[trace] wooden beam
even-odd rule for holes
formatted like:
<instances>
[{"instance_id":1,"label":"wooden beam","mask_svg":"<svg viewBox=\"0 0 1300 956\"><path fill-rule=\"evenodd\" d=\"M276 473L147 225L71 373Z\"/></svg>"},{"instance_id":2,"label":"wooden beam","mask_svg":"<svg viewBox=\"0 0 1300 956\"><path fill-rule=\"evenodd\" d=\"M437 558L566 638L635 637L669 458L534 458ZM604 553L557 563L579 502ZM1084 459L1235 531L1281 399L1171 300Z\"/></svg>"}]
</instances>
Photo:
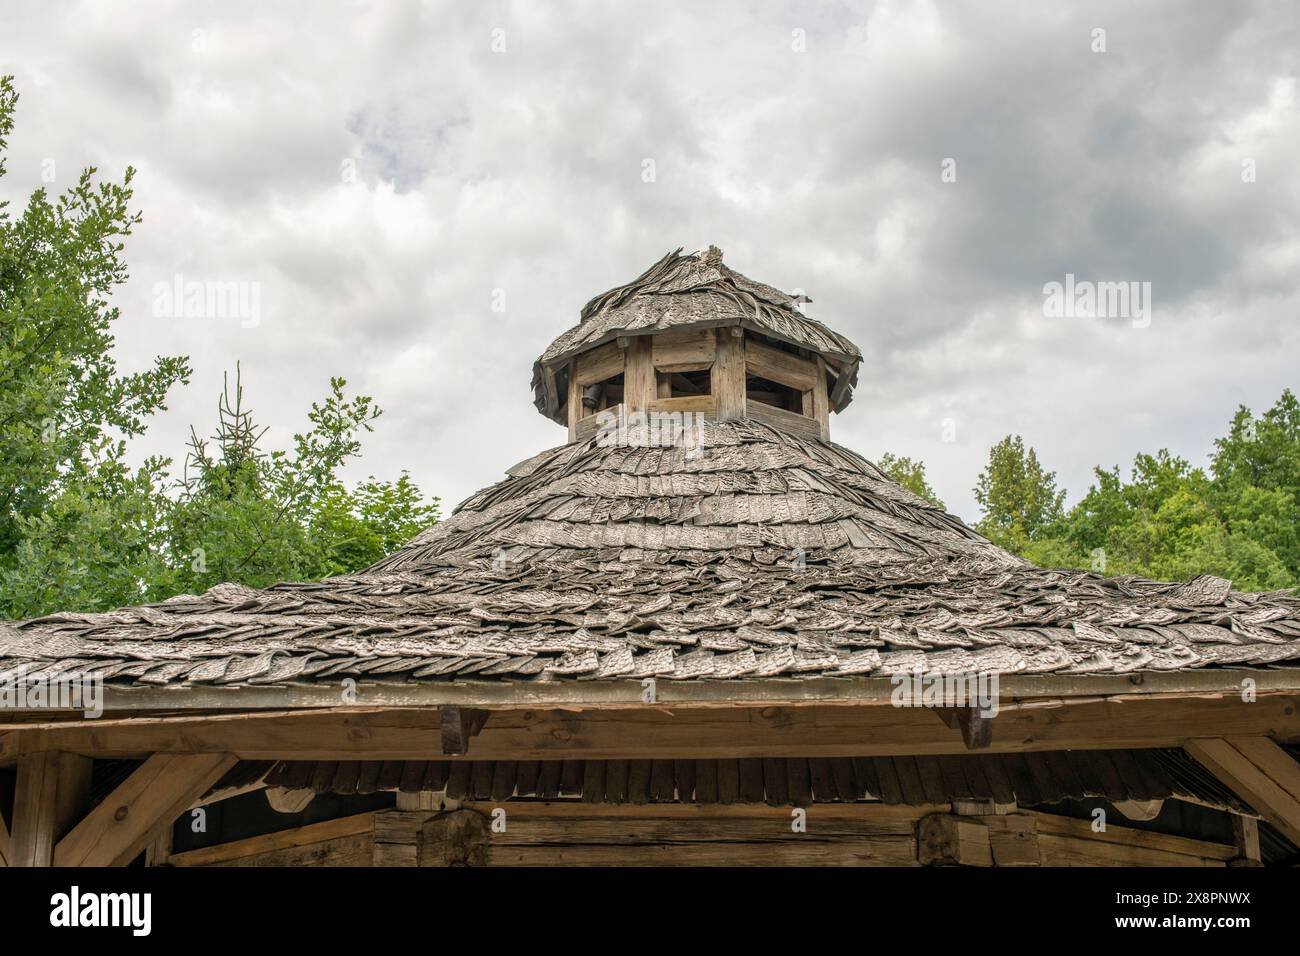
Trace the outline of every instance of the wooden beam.
<instances>
[{"instance_id":1,"label":"wooden beam","mask_svg":"<svg viewBox=\"0 0 1300 956\"><path fill-rule=\"evenodd\" d=\"M646 411L657 396L656 380L652 357L652 335L639 335L631 338L627 345L625 356L623 402L629 413Z\"/></svg>"},{"instance_id":2,"label":"wooden beam","mask_svg":"<svg viewBox=\"0 0 1300 956\"><path fill-rule=\"evenodd\" d=\"M1001 707L1046 704L1083 698L1123 700L1154 697L1229 696L1240 702L1241 681L1248 677L1255 681L1259 696L1288 695L1300 705L1300 667L1265 670L1242 668L1203 668L1199 670L1129 674L1003 674L999 683ZM422 708L452 704L489 709L547 708L580 709L642 709L644 689L637 680L498 681L494 680L431 681L392 681L364 678L358 681L358 708ZM782 677L759 680L699 680L659 682L657 702L674 707L792 706L823 704L854 706L889 703L897 688L889 677ZM339 693L333 683L274 685L235 685L105 686L105 715L95 723L135 713L282 711L298 708L338 710ZM85 721L79 713L45 713L38 715L0 715L0 762L17 752L8 733L54 722ZM583 421L595 431L595 417ZM617 409L609 410L616 422Z\"/></svg>"},{"instance_id":3,"label":"wooden beam","mask_svg":"<svg viewBox=\"0 0 1300 956\"><path fill-rule=\"evenodd\" d=\"M690 328L660 333L653 336L652 357L655 370L667 373L702 370L710 367L716 358L716 336L713 329Z\"/></svg>"},{"instance_id":4,"label":"wooden beam","mask_svg":"<svg viewBox=\"0 0 1300 956\"><path fill-rule=\"evenodd\" d=\"M568 442L575 442L578 438L578 423L582 419L581 390L577 384L575 362L570 361L568 367L566 405L566 410L568 429Z\"/></svg>"},{"instance_id":5,"label":"wooden beam","mask_svg":"<svg viewBox=\"0 0 1300 956\"><path fill-rule=\"evenodd\" d=\"M615 342L609 342L577 357L574 362L576 385L580 391L589 385L601 383L613 378L624 372L624 352Z\"/></svg>"},{"instance_id":6,"label":"wooden beam","mask_svg":"<svg viewBox=\"0 0 1300 956\"><path fill-rule=\"evenodd\" d=\"M1256 818L1237 814L1233 814L1232 819L1234 835L1234 844L1237 850L1237 859L1233 861L1233 865L1242 866L1261 866L1261 856L1259 826L1259 822Z\"/></svg>"},{"instance_id":7,"label":"wooden beam","mask_svg":"<svg viewBox=\"0 0 1300 956\"><path fill-rule=\"evenodd\" d=\"M56 843L81 813L89 794L92 766L92 760L72 753L45 751L26 755L19 760L10 846L10 852L6 854L9 866L47 867L53 864Z\"/></svg>"},{"instance_id":8,"label":"wooden beam","mask_svg":"<svg viewBox=\"0 0 1300 956\"><path fill-rule=\"evenodd\" d=\"M817 385L817 365L812 360L769 346L753 336L748 336L745 351L745 361L748 374L767 379L800 391L811 390Z\"/></svg>"},{"instance_id":9,"label":"wooden beam","mask_svg":"<svg viewBox=\"0 0 1300 956\"><path fill-rule=\"evenodd\" d=\"M11 839L8 827L2 814L0 814L0 867L7 867L11 849Z\"/></svg>"},{"instance_id":10,"label":"wooden beam","mask_svg":"<svg viewBox=\"0 0 1300 956\"><path fill-rule=\"evenodd\" d=\"M1273 741L1260 737L1245 739L1231 738L1195 738L1185 744L1186 751L1260 814L1294 844L1300 845L1300 768L1292 758Z\"/></svg>"},{"instance_id":11,"label":"wooden beam","mask_svg":"<svg viewBox=\"0 0 1300 956\"><path fill-rule=\"evenodd\" d=\"M59 841L54 853L55 866L125 866L156 839L161 829L172 825L176 817L212 786L237 761L234 756L224 753L154 755L138 768L68 834Z\"/></svg>"},{"instance_id":12,"label":"wooden beam","mask_svg":"<svg viewBox=\"0 0 1300 956\"><path fill-rule=\"evenodd\" d=\"M746 415L745 368L745 341L743 331L738 326L717 329L716 357L711 372L711 391L717 400L717 419L722 420L743 419Z\"/></svg>"},{"instance_id":13,"label":"wooden beam","mask_svg":"<svg viewBox=\"0 0 1300 956\"><path fill-rule=\"evenodd\" d=\"M707 759L723 757L831 757L960 754L968 751L960 732L944 725L926 708L898 708L881 704L866 706L727 707L677 708L662 706L580 712L555 709L497 710L472 743L474 760L617 759ZM282 712L86 721L68 726L46 724L17 735L19 751L58 749L101 756L130 757L151 753L229 752L247 760L439 760L441 724L438 708L393 709ZM1244 707L1238 698L1145 699L1059 702L1052 706L1016 708L1008 704L994 719L988 754L1071 749L1122 749L1181 746L1190 738L1213 732L1300 740L1300 710L1291 696L1274 696Z\"/></svg>"},{"instance_id":14,"label":"wooden beam","mask_svg":"<svg viewBox=\"0 0 1300 956\"><path fill-rule=\"evenodd\" d=\"M332 842L350 837L372 835L375 813L370 812L317 823L172 855L170 861L172 865L190 867L238 864L243 860Z\"/></svg>"}]
</instances>

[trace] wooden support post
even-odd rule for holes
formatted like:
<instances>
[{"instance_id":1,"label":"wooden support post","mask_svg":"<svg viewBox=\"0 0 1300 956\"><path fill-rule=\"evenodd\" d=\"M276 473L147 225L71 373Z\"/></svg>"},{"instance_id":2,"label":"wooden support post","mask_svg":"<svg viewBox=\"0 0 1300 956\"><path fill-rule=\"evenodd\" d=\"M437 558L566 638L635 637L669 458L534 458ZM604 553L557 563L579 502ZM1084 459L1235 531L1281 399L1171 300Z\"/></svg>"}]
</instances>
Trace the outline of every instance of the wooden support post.
<instances>
[{"instance_id":1,"label":"wooden support post","mask_svg":"<svg viewBox=\"0 0 1300 956\"><path fill-rule=\"evenodd\" d=\"M1233 814L1232 819L1234 834L1234 843L1238 852L1238 857L1229 864L1235 866L1262 866L1259 833L1259 823L1256 818Z\"/></svg>"},{"instance_id":2,"label":"wooden support post","mask_svg":"<svg viewBox=\"0 0 1300 956\"><path fill-rule=\"evenodd\" d=\"M91 759L76 754L46 751L25 756L19 760L8 864L12 866L47 867L53 864L56 843L81 813L89 793L92 765Z\"/></svg>"},{"instance_id":3,"label":"wooden support post","mask_svg":"<svg viewBox=\"0 0 1300 956\"><path fill-rule=\"evenodd\" d=\"M629 413L646 411L657 396L656 378L653 363L652 336L641 335L628 338L625 353L624 380L624 392L623 403Z\"/></svg>"},{"instance_id":4,"label":"wooden support post","mask_svg":"<svg viewBox=\"0 0 1300 956\"><path fill-rule=\"evenodd\" d=\"M744 331L738 326L718 328L717 351L711 374L711 390L717 401L717 419L722 420L733 420L746 418L745 355Z\"/></svg>"},{"instance_id":5,"label":"wooden support post","mask_svg":"<svg viewBox=\"0 0 1300 956\"><path fill-rule=\"evenodd\" d=\"M581 391L577 383L576 364L573 360L568 363L568 373L566 407L568 428L568 441L573 443L577 438L577 424L582 412L581 399Z\"/></svg>"},{"instance_id":6,"label":"wooden support post","mask_svg":"<svg viewBox=\"0 0 1300 956\"><path fill-rule=\"evenodd\" d=\"M1203 738L1188 740L1185 750L1294 843L1300 846L1300 766L1289 754L1270 739L1263 737L1235 737L1231 738Z\"/></svg>"},{"instance_id":7,"label":"wooden support post","mask_svg":"<svg viewBox=\"0 0 1300 956\"><path fill-rule=\"evenodd\" d=\"M163 828L171 826L176 817L219 780L237 760L232 754L210 754L154 755L138 768L99 805L58 842L54 852L54 864L60 866L123 866L128 864L156 839Z\"/></svg>"}]
</instances>

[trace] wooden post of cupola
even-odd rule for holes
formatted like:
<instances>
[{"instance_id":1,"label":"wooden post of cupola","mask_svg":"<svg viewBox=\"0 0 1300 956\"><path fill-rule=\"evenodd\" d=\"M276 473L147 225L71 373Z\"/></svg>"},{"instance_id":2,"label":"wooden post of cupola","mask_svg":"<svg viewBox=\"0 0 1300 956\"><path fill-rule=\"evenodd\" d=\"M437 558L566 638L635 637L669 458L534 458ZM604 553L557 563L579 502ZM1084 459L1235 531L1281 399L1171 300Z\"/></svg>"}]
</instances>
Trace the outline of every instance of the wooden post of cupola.
<instances>
[{"instance_id":1,"label":"wooden post of cupola","mask_svg":"<svg viewBox=\"0 0 1300 956\"><path fill-rule=\"evenodd\" d=\"M639 335L619 338L618 343L624 350L624 389L623 402L628 413L645 412L657 397L656 379L653 358L652 335Z\"/></svg>"},{"instance_id":2,"label":"wooden post of cupola","mask_svg":"<svg viewBox=\"0 0 1300 956\"><path fill-rule=\"evenodd\" d=\"M737 325L716 329L717 347L715 360L711 370L711 389L717 401L717 416L719 420L735 420L746 418L745 361L745 343L743 329Z\"/></svg>"}]
</instances>

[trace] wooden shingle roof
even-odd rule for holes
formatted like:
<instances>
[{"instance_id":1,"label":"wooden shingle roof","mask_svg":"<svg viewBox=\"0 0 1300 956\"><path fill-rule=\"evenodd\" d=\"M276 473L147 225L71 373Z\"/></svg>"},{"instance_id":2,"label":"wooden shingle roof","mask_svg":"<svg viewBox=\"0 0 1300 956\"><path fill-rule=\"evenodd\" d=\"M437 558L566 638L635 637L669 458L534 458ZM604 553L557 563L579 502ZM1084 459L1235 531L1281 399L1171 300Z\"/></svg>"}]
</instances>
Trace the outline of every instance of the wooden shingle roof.
<instances>
[{"instance_id":1,"label":"wooden shingle roof","mask_svg":"<svg viewBox=\"0 0 1300 956\"><path fill-rule=\"evenodd\" d=\"M993 545L958 520L896 485L873 465L847 449L745 421L707 422L699 448L604 445L595 437L544 452L512 468L507 479L472 496L449 518L364 572L317 582L281 584L262 590L229 584L150 606L0 624L0 680L94 670L111 682L180 687L334 682L346 677L406 682L612 680L630 678L731 681L876 676L922 671L1062 675L1125 675L1229 666L1256 667L1300 661L1300 599L1290 593L1248 594L1213 576L1176 584L1035 567Z\"/></svg>"}]
</instances>

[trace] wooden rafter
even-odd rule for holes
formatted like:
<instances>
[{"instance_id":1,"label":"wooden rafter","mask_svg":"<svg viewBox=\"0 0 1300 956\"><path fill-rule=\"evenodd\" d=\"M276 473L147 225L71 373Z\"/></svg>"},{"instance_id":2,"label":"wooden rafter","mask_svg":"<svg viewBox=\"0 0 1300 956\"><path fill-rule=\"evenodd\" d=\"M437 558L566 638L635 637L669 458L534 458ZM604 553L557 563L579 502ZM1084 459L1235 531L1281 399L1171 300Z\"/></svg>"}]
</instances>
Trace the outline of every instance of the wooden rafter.
<instances>
[{"instance_id":1,"label":"wooden rafter","mask_svg":"<svg viewBox=\"0 0 1300 956\"><path fill-rule=\"evenodd\" d=\"M59 842L54 852L54 864L60 866L122 866L129 863L236 762L235 756L223 753L159 754L149 758Z\"/></svg>"},{"instance_id":2,"label":"wooden rafter","mask_svg":"<svg viewBox=\"0 0 1300 956\"><path fill-rule=\"evenodd\" d=\"M1267 737L1202 738L1189 740L1185 746L1186 751L1256 810L1294 844L1300 845L1300 766L1288 753Z\"/></svg>"}]
</instances>

